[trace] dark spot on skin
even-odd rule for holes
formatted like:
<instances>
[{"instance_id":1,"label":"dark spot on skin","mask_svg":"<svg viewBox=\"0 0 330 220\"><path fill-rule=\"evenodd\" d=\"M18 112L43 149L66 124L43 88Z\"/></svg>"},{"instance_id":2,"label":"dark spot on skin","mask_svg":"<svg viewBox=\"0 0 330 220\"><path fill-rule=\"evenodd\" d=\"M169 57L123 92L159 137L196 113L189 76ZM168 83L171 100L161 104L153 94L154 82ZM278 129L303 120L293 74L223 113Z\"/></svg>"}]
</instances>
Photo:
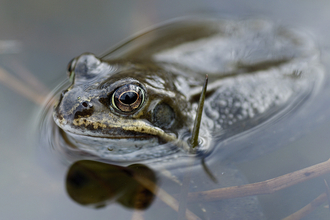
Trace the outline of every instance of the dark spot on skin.
<instances>
[{"instance_id":1,"label":"dark spot on skin","mask_svg":"<svg viewBox=\"0 0 330 220\"><path fill-rule=\"evenodd\" d=\"M109 98L107 97L105 98L101 97L103 98L99 98L99 102L105 106L108 107L110 105Z\"/></svg>"},{"instance_id":2,"label":"dark spot on skin","mask_svg":"<svg viewBox=\"0 0 330 220\"><path fill-rule=\"evenodd\" d=\"M145 129L143 128L141 129L142 133Z\"/></svg>"},{"instance_id":3,"label":"dark spot on skin","mask_svg":"<svg viewBox=\"0 0 330 220\"><path fill-rule=\"evenodd\" d=\"M141 149L143 147L141 146L135 145L136 150L137 149Z\"/></svg>"},{"instance_id":4,"label":"dark spot on skin","mask_svg":"<svg viewBox=\"0 0 330 220\"><path fill-rule=\"evenodd\" d=\"M56 114L56 116L59 120L63 120L63 116L60 114Z\"/></svg>"},{"instance_id":5,"label":"dark spot on skin","mask_svg":"<svg viewBox=\"0 0 330 220\"><path fill-rule=\"evenodd\" d=\"M76 111L74 115L74 119L77 119L83 117L87 118L88 117L92 115L94 111L93 108L89 108L91 109L87 109L80 111Z\"/></svg>"},{"instance_id":6,"label":"dark spot on skin","mask_svg":"<svg viewBox=\"0 0 330 220\"><path fill-rule=\"evenodd\" d=\"M88 130L96 130L94 127L94 125L90 124L86 127Z\"/></svg>"}]
</instances>

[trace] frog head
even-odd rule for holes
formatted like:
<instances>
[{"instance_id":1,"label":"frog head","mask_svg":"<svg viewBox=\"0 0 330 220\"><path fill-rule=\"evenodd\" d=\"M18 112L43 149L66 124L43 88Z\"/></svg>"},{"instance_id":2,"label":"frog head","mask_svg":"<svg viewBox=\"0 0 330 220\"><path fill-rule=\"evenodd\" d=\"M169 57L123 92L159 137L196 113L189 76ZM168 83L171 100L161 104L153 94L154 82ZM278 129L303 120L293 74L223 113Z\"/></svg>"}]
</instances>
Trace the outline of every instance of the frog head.
<instances>
[{"instance_id":1,"label":"frog head","mask_svg":"<svg viewBox=\"0 0 330 220\"><path fill-rule=\"evenodd\" d=\"M191 105L184 94L178 90L177 77L154 63L150 62L116 61L109 62L100 60L92 54L85 53L69 62L68 71L69 77L72 82L71 86L66 90L62 92L59 102L55 107L53 116L56 123L65 132L81 139L98 140L105 139L112 142L110 149L117 149L119 153L134 151L129 147L113 146L123 141L130 141L131 145L138 149L141 148L140 143L144 145L152 140L153 145L176 140L179 132L192 125L191 109Z\"/></svg>"}]
</instances>

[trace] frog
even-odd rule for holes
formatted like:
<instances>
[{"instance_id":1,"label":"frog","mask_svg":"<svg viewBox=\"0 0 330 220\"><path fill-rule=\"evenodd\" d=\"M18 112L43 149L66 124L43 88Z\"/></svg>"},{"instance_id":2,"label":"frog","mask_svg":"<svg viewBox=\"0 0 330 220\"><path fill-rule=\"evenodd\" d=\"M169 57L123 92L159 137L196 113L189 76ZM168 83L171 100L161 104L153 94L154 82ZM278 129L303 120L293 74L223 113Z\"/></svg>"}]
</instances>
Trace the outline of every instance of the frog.
<instances>
[{"instance_id":1,"label":"frog","mask_svg":"<svg viewBox=\"0 0 330 220\"><path fill-rule=\"evenodd\" d=\"M209 82L205 100L201 125L199 145L194 152L202 155L211 152L221 141L260 126L302 104L316 91L322 80L323 70L319 58L319 50L308 34L261 19L237 20L230 20L215 18L182 18L159 25L134 36L115 46L107 52L99 56L89 53L84 53L70 61L67 70L71 85L62 92L58 102L54 107L53 118L69 146L104 159L114 161L131 161L165 157L171 155L189 155L188 144L192 131L205 75L208 75Z\"/></svg>"}]
</instances>

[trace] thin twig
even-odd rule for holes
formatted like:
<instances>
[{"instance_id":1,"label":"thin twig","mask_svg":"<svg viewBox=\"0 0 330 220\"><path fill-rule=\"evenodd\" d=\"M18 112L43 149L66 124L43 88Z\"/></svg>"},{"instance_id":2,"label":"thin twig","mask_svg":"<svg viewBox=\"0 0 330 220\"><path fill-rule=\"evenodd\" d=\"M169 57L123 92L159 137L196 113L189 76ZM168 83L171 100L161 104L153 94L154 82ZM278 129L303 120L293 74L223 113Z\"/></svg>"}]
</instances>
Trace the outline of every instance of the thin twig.
<instances>
[{"instance_id":1,"label":"thin twig","mask_svg":"<svg viewBox=\"0 0 330 220\"><path fill-rule=\"evenodd\" d=\"M156 184L149 180L145 178L138 175L134 175L134 179L136 180L143 186L150 191L159 198L166 204L170 207L177 212L179 211L179 204L177 200L170 195L165 191L157 186ZM201 219L188 209L186 209L186 219L189 220L199 220Z\"/></svg>"},{"instance_id":2,"label":"thin twig","mask_svg":"<svg viewBox=\"0 0 330 220\"><path fill-rule=\"evenodd\" d=\"M191 142L191 146L192 150L198 146L199 134L200 127L202 116L203 111L204 107L204 103L207 89L208 79L208 75L206 75L205 78L204 87L203 85L202 93L201 93L198 105L198 108L196 112L196 116L195 118L194 125L192 133Z\"/></svg>"},{"instance_id":3,"label":"thin twig","mask_svg":"<svg viewBox=\"0 0 330 220\"><path fill-rule=\"evenodd\" d=\"M286 188L291 186L314 178L330 172L330 158L327 161L290 173L275 178L260 182L238 186L229 187L212 190L200 192L189 193L188 197L188 201L215 201L217 200L233 198L266 194L270 194L282 189Z\"/></svg>"},{"instance_id":4,"label":"thin twig","mask_svg":"<svg viewBox=\"0 0 330 220\"><path fill-rule=\"evenodd\" d=\"M0 69L0 82L1 82L6 86L13 90L19 94L27 98L35 103L39 105L43 105L42 104L45 99L45 97L39 94L27 86L25 84L9 74L7 71L1 68Z\"/></svg>"},{"instance_id":5,"label":"thin twig","mask_svg":"<svg viewBox=\"0 0 330 220\"><path fill-rule=\"evenodd\" d=\"M327 199L327 197L326 193L324 193L322 194L312 201L312 202L305 206L301 209L287 217L281 220L297 220L301 219L309 214L319 206L323 204Z\"/></svg>"},{"instance_id":6,"label":"thin twig","mask_svg":"<svg viewBox=\"0 0 330 220\"><path fill-rule=\"evenodd\" d=\"M45 95L50 93L50 92L42 82L33 74L19 62L13 60L10 60L6 61L6 64L10 63L8 67L16 73L25 83L29 84L29 87L34 89L34 91L40 94L44 94Z\"/></svg>"},{"instance_id":7,"label":"thin twig","mask_svg":"<svg viewBox=\"0 0 330 220\"><path fill-rule=\"evenodd\" d=\"M132 216L131 220L144 220L145 218L144 217L144 213L146 212L139 210L134 210Z\"/></svg>"},{"instance_id":8,"label":"thin twig","mask_svg":"<svg viewBox=\"0 0 330 220\"><path fill-rule=\"evenodd\" d=\"M329 186L326 180L324 178L324 181L326 189L327 198L329 207L328 208L330 211L330 191Z\"/></svg>"}]
</instances>

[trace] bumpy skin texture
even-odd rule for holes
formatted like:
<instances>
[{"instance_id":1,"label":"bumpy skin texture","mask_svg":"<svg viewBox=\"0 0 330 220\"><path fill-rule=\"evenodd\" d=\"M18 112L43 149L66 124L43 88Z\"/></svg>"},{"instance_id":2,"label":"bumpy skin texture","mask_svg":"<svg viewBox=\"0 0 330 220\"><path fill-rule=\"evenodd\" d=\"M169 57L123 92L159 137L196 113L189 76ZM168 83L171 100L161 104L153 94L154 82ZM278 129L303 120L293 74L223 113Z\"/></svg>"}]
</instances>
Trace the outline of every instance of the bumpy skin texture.
<instances>
[{"instance_id":1,"label":"bumpy skin texture","mask_svg":"<svg viewBox=\"0 0 330 220\"><path fill-rule=\"evenodd\" d=\"M304 100L310 93L321 77L323 71L319 63L318 52L310 39L302 33L274 25L263 20L229 21L210 19L191 19L178 21L161 26L132 39L99 58L91 54L84 54L75 59L71 68L74 79L72 85L63 93L59 102L54 111L54 119L58 126L70 135L79 140L77 146L102 157L110 158L114 155L125 155L126 159L142 156L144 158L157 157L176 152L160 147L162 143L173 142L192 129L198 98L205 74L209 74L209 85L202 125L202 138L211 139L210 135L218 138L231 136L257 125ZM121 112L113 105L112 94L121 86L130 83L137 85L144 91L144 101L134 112ZM115 141L119 140L130 140L128 145L121 142L120 147ZM146 144L145 140L153 140L151 144Z\"/></svg>"},{"instance_id":2,"label":"bumpy skin texture","mask_svg":"<svg viewBox=\"0 0 330 220\"><path fill-rule=\"evenodd\" d=\"M187 125L187 113L191 108L190 103L186 101L185 97L177 88L175 84L176 76L166 73L163 69L152 63L122 62L116 62L114 63L101 61L92 54L84 54L76 59L74 71L75 76L73 84L67 90L63 92L59 103L56 107L54 117L57 123L73 133L98 137L120 138L139 137L157 134L158 130L153 130L152 124L159 124L155 119L154 109L165 104L172 107L177 120L162 123L164 129L174 133L179 129ZM127 84L135 84L140 87L144 92L144 101L136 111L130 112L123 112L117 109L112 102L112 94L120 87Z\"/></svg>"}]
</instances>

